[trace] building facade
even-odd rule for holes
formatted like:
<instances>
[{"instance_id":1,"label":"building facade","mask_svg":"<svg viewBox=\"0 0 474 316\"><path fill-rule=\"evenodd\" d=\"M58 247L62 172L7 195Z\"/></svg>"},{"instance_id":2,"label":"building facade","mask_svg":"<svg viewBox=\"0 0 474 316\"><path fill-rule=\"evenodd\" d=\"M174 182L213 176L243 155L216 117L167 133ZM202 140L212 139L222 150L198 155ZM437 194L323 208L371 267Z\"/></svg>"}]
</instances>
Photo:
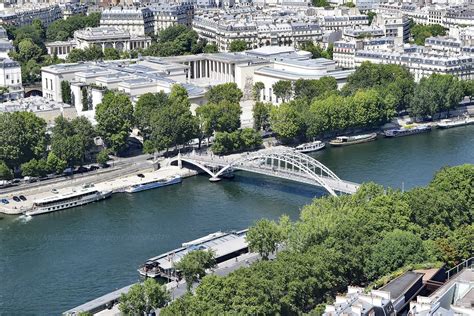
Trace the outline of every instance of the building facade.
<instances>
[{"instance_id":1,"label":"building facade","mask_svg":"<svg viewBox=\"0 0 474 316\"><path fill-rule=\"evenodd\" d=\"M32 24L33 21L37 19L41 21L44 27L46 27L53 22L57 20L62 18L62 12L60 6L57 4L43 4L39 5L27 5L19 7L15 7L11 9L0 12L0 24L6 24L13 25L19 27Z\"/></svg>"}]
</instances>

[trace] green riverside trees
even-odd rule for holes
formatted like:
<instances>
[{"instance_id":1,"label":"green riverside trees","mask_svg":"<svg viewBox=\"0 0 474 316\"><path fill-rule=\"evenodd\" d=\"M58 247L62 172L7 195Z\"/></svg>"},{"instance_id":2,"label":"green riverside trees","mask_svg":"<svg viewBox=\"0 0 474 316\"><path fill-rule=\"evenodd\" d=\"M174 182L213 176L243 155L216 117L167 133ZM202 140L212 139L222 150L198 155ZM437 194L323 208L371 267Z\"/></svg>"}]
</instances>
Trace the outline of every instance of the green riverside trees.
<instances>
[{"instance_id":1,"label":"green riverside trees","mask_svg":"<svg viewBox=\"0 0 474 316\"><path fill-rule=\"evenodd\" d=\"M440 261L448 264L448 268L458 263L472 253L474 197L472 191L474 180L474 164L441 169L426 187L417 188L404 192L369 183L362 185L355 195L329 196L313 200L311 204L303 207L299 219L292 223L282 218L279 224L266 220L258 221L248 232L249 247L266 254L272 252L280 241L286 245L286 249L278 252L276 259L271 261L263 260L253 264L249 267L236 270L225 277L210 275L204 277L194 292L176 300L160 311L162 315L240 314L244 315L293 314L315 313L321 310L322 304L333 300L335 295L346 290L348 285L365 286L385 275L406 267L421 264L425 266L439 266Z\"/></svg>"}]
</instances>

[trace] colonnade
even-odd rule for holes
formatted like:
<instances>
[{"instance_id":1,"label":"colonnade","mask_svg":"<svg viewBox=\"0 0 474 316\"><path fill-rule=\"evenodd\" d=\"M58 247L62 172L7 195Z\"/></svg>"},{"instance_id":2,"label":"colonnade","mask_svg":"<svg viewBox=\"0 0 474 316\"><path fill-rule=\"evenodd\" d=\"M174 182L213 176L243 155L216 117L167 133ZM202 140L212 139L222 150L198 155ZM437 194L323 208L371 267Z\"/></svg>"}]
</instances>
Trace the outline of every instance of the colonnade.
<instances>
[{"instance_id":1,"label":"colonnade","mask_svg":"<svg viewBox=\"0 0 474 316\"><path fill-rule=\"evenodd\" d=\"M212 80L220 81L225 82L234 82L235 74L235 67L233 63L228 63L220 61L203 59L204 60L199 60L189 61L188 64L190 67L190 74L189 79L193 79L208 78Z\"/></svg>"}]
</instances>

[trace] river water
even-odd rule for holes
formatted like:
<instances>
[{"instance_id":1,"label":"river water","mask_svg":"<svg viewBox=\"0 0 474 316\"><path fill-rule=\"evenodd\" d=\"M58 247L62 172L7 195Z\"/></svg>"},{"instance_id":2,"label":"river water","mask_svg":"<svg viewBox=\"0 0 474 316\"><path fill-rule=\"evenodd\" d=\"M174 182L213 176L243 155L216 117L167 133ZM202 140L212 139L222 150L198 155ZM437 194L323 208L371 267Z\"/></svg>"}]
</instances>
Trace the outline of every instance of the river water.
<instances>
[{"instance_id":1,"label":"river water","mask_svg":"<svg viewBox=\"0 0 474 316\"><path fill-rule=\"evenodd\" d=\"M305 185L241 172L232 180L210 183L205 175L186 179L179 185L129 195L125 194L115 195L109 200L66 211L39 216L27 221L11 216L0 215L0 314L34 314L47 315L58 314L68 309L138 280L136 268L148 258L180 246L182 242L191 240L216 231L246 228L259 218L276 219L284 213L296 220L302 206L311 202L312 198L325 194L322 190ZM373 181L387 186L408 188L428 183L436 170L444 166L474 162L474 125L449 130L393 139L380 139L374 142L341 148L328 148L313 155L342 178L357 182Z\"/></svg>"}]
</instances>

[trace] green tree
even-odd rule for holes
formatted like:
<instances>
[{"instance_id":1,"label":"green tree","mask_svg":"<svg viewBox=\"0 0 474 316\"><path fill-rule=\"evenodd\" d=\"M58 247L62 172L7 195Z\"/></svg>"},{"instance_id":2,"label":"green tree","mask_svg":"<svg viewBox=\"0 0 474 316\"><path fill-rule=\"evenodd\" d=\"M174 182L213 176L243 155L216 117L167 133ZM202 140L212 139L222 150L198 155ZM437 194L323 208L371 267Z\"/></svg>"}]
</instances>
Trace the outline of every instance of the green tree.
<instances>
[{"instance_id":1,"label":"green tree","mask_svg":"<svg viewBox=\"0 0 474 316\"><path fill-rule=\"evenodd\" d=\"M446 35L447 29L442 26L438 24L424 25L419 24L415 24L411 26L410 31L414 42L418 45L424 45L425 43L426 38L434 36L442 36Z\"/></svg>"},{"instance_id":2,"label":"green tree","mask_svg":"<svg viewBox=\"0 0 474 316\"><path fill-rule=\"evenodd\" d=\"M119 300L119 310L126 315L142 315L145 313L147 316L152 310L164 307L169 302L171 298L169 293L164 286L160 284L151 278L147 278L144 282L135 284L129 289L128 293L122 293Z\"/></svg>"},{"instance_id":3,"label":"green tree","mask_svg":"<svg viewBox=\"0 0 474 316\"><path fill-rule=\"evenodd\" d=\"M433 74L429 77L421 79L415 90L413 98L410 104L410 114L416 117L432 116L437 113L443 111L449 111L457 107L464 96L464 90L462 82L452 75Z\"/></svg>"},{"instance_id":4,"label":"green tree","mask_svg":"<svg viewBox=\"0 0 474 316\"><path fill-rule=\"evenodd\" d=\"M474 96L474 80L464 80L463 82L462 80L464 92L464 96L468 96L471 102Z\"/></svg>"},{"instance_id":5,"label":"green tree","mask_svg":"<svg viewBox=\"0 0 474 316\"><path fill-rule=\"evenodd\" d=\"M255 101L259 101L261 97L261 93L265 88L265 86L263 82L255 82L253 86L253 97Z\"/></svg>"},{"instance_id":6,"label":"green tree","mask_svg":"<svg viewBox=\"0 0 474 316\"><path fill-rule=\"evenodd\" d=\"M31 112L15 112L11 113L0 113L0 160L3 161L12 169L34 158L41 158L46 149L46 122Z\"/></svg>"},{"instance_id":7,"label":"green tree","mask_svg":"<svg viewBox=\"0 0 474 316\"><path fill-rule=\"evenodd\" d=\"M182 274L187 284L187 288L188 292L190 292L194 283L196 282L206 274L205 270L214 268L216 266L215 255L212 251L195 250L190 252L183 256L179 262L175 263L174 267Z\"/></svg>"},{"instance_id":8,"label":"green tree","mask_svg":"<svg viewBox=\"0 0 474 316\"><path fill-rule=\"evenodd\" d=\"M284 142L288 142L302 134L303 128L303 120L300 113L298 112L297 108L290 103L284 103L277 107L272 107L270 114L270 125L272 129Z\"/></svg>"},{"instance_id":9,"label":"green tree","mask_svg":"<svg viewBox=\"0 0 474 316\"><path fill-rule=\"evenodd\" d=\"M284 102L287 101L291 98L293 91L293 89L291 81L285 80L280 80L273 84L272 89L273 87L273 92L277 98L281 99L283 103Z\"/></svg>"},{"instance_id":10,"label":"green tree","mask_svg":"<svg viewBox=\"0 0 474 316\"><path fill-rule=\"evenodd\" d=\"M203 49L203 53L217 53L219 51L217 45L213 43L208 43Z\"/></svg>"},{"instance_id":11,"label":"green tree","mask_svg":"<svg viewBox=\"0 0 474 316\"><path fill-rule=\"evenodd\" d=\"M397 229L391 232L388 232L382 240L373 246L371 255L366 263L367 275L371 277L383 276L408 264L423 262L426 256L426 253L421 239L412 233L403 231Z\"/></svg>"},{"instance_id":12,"label":"green tree","mask_svg":"<svg viewBox=\"0 0 474 316\"><path fill-rule=\"evenodd\" d=\"M269 128L270 124L270 113L273 106L271 103L256 102L253 107L253 111L254 129L258 131L263 130L261 129L266 130Z\"/></svg>"},{"instance_id":13,"label":"green tree","mask_svg":"<svg viewBox=\"0 0 474 316\"><path fill-rule=\"evenodd\" d=\"M11 170L6 164L4 161L0 161L0 180L9 180L13 179L13 174Z\"/></svg>"},{"instance_id":14,"label":"green tree","mask_svg":"<svg viewBox=\"0 0 474 316\"><path fill-rule=\"evenodd\" d=\"M106 165L109 159L109 151L107 149L103 149L97 154L96 159L97 163L99 163L101 165Z\"/></svg>"},{"instance_id":15,"label":"green tree","mask_svg":"<svg viewBox=\"0 0 474 316\"><path fill-rule=\"evenodd\" d=\"M168 103L168 98L167 94L162 91L155 94L151 93L147 93L140 96L135 106L135 120L138 127L146 139L148 137L151 130L151 118L155 112L162 110Z\"/></svg>"},{"instance_id":16,"label":"green tree","mask_svg":"<svg viewBox=\"0 0 474 316\"><path fill-rule=\"evenodd\" d=\"M314 7L329 7L329 2L326 0L312 0L312 3Z\"/></svg>"},{"instance_id":17,"label":"green tree","mask_svg":"<svg viewBox=\"0 0 474 316\"><path fill-rule=\"evenodd\" d=\"M66 161L59 158L53 153L55 152L49 152L46 162L47 166L47 170L50 172L55 172L53 173L59 174L63 172L67 166L67 162Z\"/></svg>"},{"instance_id":18,"label":"green tree","mask_svg":"<svg viewBox=\"0 0 474 316\"><path fill-rule=\"evenodd\" d=\"M226 83L218 85L212 87L207 91L205 96L209 103L219 104L223 101L227 101L231 103L239 103L243 95L242 91L237 87L237 84L233 83Z\"/></svg>"},{"instance_id":19,"label":"green tree","mask_svg":"<svg viewBox=\"0 0 474 316\"><path fill-rule=\"evenodd\" d=\"M309 101L317 97L320 97L329 94L329 93L337 91L337 80L333 77L323 77L318 80L311 80L299 79L294 82L294 95L296 99L303 98L307 99Z\"/></svg>"},{"instance_id":20,"label":"green tree","mask_svg":"<svg viewBox=\"0 0 474 316\"><path fill-rule=\"evenodd\" d=\"M12 52L12 58L23 64L31 60L38 62L40 61L43 54L43 51L40 46L34 43L32 39L26 38L19 42L17 52Z\"/></svg>"},{"instance_id":21,"label":"green tree","mask_svg":"<svg viewBox=\"0 0 474 316\"><path fill-rule=\"evenodd\" d=\"M229 51L232 52L241 52L246 50L248 45L248 43L244 40L234 40L230 43L229 47Z\"/></svg>"},{"instance_id":22,"label":"green tree","mask_svg":"<svg viewBox=\"0 0 474 316\"><path fill-rule=\"evenodd\" d=\"M69 81L65 80L64 80L62 81L61 82L61 93L62 101L67 104L71 104L71 90Z\"/></svg>"},{"instance_id":23,"label":"green tree","mask_svg":"<svg viewBox=\"0 0 474 316\"><path fill-rule=\"evenodd\" d=\"M108 48L105 48L103 53L105 61L106 60L115 60L120 59L120 54L118 50L114 48L106 47Z\"/></svg>"},{"instance_id":24,"label":"green tree","mask_svg":"<svg viewBox=\"0 0 474 316\"><path fill-rule=\"evenodd\" d=\"M168 98L168 104L160 108L150 116L150 124L151 128L149 138L146 143L146 151L150 152L162 150L174 146L182 145L188 143L197 134L197 120L192 114L190 110L190 104L187 92L182 86L175 84L172 88Z\"/></svg>"},{"instance_id":25,"label":"green tree","mask_svg":"<svg viewBox=\"0 0 474 316\"><path fill-rule=\"evenodd\" d=\"M81 97L82 104L82 111L88 111L89 109L89 98L88 91L86 86L84 86L82 87L81 88L82 99Z\"/></svg>"},{"instance_id":26,"label":"green tree","mask_svg":"<svg viewBox=\"0 0 474 316\"><path fill-rule=\"evenodd\" d=\"M369 21L369 25L372 25L372 23L377 14L375 13L377 12L369 11L367 14Z\"/></svg>"},{"instance_id":27,"label":"green tree","mask_svg":"<svg viewBox=\"0 0 474 316\"><path fill-rule=\"evenodd\" d=\"M268 260L269 255L274 252L278 249L278 245L282 242L282 235L280 231L279 226L273 221L266 219L261 219L256 222L254 226L250 227L246 235L246 239L248 243L250 250L258 252L262 257L263 260Z\"/></svg>"},{"instance_id":28,"label":"green tree","mask_svg":"<svg viewBox=\"0 0 474 316\"><path fill-rule=\"evenodd\" d=\"M113 152L118 153L125 148L128 137L134 124L133 109L132 103L127 95L121 93L108 91L110 92L106 92L101 103L97 105L96 110L97 131L104 141L108 148L110 148Z\"/></svg>"},{"instance_id":29,"label":"green tree","mask_svg":"<svg viewBox=\"0 0 474 316\"><path fill-rule=\"evenodd\" d=\"M71 63L75 63L81 61L85 61L86 59L86 57L84 51L81 49L73 48L69 53L67 59L67 61Z\"/></svg>"},{"instance_id":30,"label":"green tree","mask_svg":"<svg viewBox=\"0 0 474 316\"><path fill-rule=\"evenodd\" d=\"M22 175L24 176L41 177L47 175L48 171L48 167L47 163L45 159L40 159L38 160L34 158L29 161L24 163L21 165Z\"/></svg>"}]
</instances>

